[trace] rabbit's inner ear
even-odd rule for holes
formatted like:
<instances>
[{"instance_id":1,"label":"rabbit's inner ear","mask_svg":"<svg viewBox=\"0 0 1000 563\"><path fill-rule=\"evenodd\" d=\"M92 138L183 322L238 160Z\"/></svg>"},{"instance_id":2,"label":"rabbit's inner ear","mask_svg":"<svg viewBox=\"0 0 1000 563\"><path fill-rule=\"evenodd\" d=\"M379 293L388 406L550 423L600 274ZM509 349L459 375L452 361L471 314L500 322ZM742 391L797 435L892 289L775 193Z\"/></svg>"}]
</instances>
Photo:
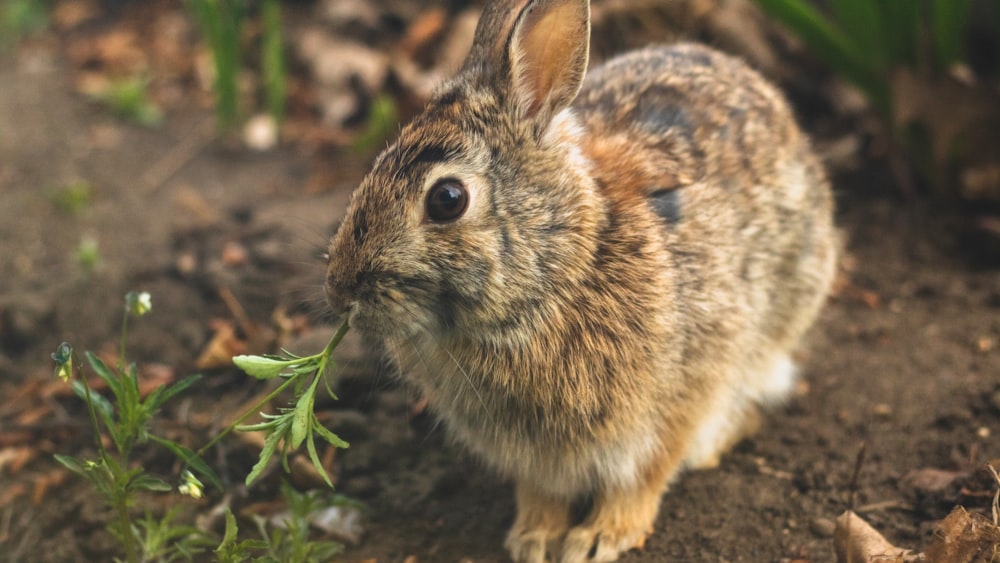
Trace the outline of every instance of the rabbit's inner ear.
<instances>
[{"instance_id":1,"label":"rabbit's inner ear","mask_svg":"<svg viewBox=\"0 0 1000 563\"><path fill-rule=\"evenodd\" d=\"M526 117L547 120L570 104L578 93L586 70L589 53L589 2L585 0L537 0L527 5L514 28L510 41L511 83L515 100Z\"/></svg>"}]
</instances>

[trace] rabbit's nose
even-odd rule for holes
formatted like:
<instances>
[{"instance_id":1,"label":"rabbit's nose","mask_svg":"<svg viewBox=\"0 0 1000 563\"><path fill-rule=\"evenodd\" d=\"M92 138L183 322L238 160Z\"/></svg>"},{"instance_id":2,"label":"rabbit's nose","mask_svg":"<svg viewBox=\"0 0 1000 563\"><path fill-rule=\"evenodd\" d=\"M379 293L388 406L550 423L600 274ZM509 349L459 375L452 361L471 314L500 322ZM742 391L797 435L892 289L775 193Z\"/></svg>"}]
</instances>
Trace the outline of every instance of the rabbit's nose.
<instances>
[{"instance_id":1,"label":"rabbit's nose","mask_svg":"<svg viewBox=\"0 0 1000 563\"><path fill-rule=\"evenodd\" d=\"M335 316L339 317L353 309L356 308L356 301L353 295L354 293L348 286L332 276L328 276L325 285L325 289L327 300Z\"/></svg>"}]
</instances>

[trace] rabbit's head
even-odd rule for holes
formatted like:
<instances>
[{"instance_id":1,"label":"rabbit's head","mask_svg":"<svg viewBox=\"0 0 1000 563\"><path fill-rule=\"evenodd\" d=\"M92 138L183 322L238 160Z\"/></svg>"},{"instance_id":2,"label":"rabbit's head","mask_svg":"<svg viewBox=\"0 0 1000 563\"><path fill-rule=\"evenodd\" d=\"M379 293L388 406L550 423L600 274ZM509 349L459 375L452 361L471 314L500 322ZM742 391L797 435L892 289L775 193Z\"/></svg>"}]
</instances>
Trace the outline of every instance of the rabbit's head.
<instances>
[{"instance_id":1,"label":"rabbit's head","mask_svg":"<svg viewBox=\"0 0 1000 563\"><path fill-rule=\"evenodd\" d=\"M585 273L585 257L592 253L603 218L585 158L580 156L581 131L568 108L579 90L587 63L589 27L588 2L518 1L513 7L503 2L492 3L483 15L468 60L455 78L441 87L425 109L376 160L372 170L354 193L345 219L331 244L326 290L335 314L348 313L351 326L378 337L397 338L467 329L494 339L498 331L513 334L546 306L546 295Z\"/></svg>"}]
</instances>

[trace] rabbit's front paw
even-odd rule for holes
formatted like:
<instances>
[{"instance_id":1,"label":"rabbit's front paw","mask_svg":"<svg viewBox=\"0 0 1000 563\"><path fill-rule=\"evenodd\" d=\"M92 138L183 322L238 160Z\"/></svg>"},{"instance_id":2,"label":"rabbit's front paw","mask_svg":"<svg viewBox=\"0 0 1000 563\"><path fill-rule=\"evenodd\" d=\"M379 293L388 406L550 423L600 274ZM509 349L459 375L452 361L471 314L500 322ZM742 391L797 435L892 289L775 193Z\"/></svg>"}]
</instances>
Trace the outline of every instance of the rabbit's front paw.
<instances>
[{"instance_id":1,"label":"rabbit's front paw","mask_svg":"<svg viewBox=\"0 0 1000 563\"><path fill-rule=\"evenodd\" d=\"M517 563L542 563L552 560L546 556L557 553L559 543L569 526L569 507L566 501L550 497L523 483L517 485L517 516L515 522L507 536L505 546L513 561Z\"/></svg>"},{"instance_id":2,"label":"rabbit's front paw","mask_svg":"<svg viewBox=\"0 0 1000 563\"><path fill-rule=\"evenodd\" d=\"M563 543L561 563L587 563L610 562L617 560L620 555L632 549L641 549L652 530L660 499L660 491L645 491L632 494L623 494L607 495L596 500L593 510L584 523L569 530Z\"/></svg>"}]
</instances>

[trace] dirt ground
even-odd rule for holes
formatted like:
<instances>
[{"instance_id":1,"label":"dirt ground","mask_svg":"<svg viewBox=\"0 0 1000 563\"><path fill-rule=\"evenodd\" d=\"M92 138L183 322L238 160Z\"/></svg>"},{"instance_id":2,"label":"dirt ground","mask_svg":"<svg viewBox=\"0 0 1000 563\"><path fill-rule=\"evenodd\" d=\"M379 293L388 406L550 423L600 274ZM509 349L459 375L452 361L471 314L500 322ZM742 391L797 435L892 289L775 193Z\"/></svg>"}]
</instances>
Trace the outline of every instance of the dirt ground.
<instances>
[{"instance_id":1,"label":"dirt ground","mask_svg":"<svg viewBox=\"0 0 1000 563\"><path fill-rule=\"evenodd\" d=\"M211 113L197 107L173 111L162 129L147 129L118 120L74 91L58 45L44 43L0 53L0 453L28 442L35 454L17 468L0 463L0 561L99 561L118 554L103 526L108 516L85 484L71 476L45 481L59 472L51 453L82 454L92 445L79 401L59 394L25 399L25 389L39 389L53 378L49 355L64 339L80 350L114 347L124 292L135 288L152 292L154 312L135 324L129 340L130 357L141 364L167 365L179 376L195 372L194 362L210 338L212 319L233 320L219 290L231 291L254 322L265 323L279 306L323 324L323 245L371 157L346 152L329 155L323 164L333 171L324 190L305 190L315 162L290 147L259 153L207 139ZM1000 251L988 241L965 234L970 210L945 210L924 200L901 198L884 166L876 161L835 177L840 223L848 237L843 289L823 312L802 355L802 383L789 404L771 413L759 434L738 444L717 469L684 474L664 497L656 527L643 552L629 553L622 561L833 561L831 520L851 505L895 544L920 548L931 536L934 524L956 504L986 512L993 491L981 468L1000 457ZM361 544L347 548L346 560L503 561L502 538L513 518L512 489L452 445L428 414L414 411L415 398L381 370L377 361L357 353L342 366L337 388L341 401L323 406L331 428L353 444L334 463L338 491L365 504L367 524ZM220 421L217 413L232 412L264 387L229 368L205 371L206 380L164 413L164 431L200 445ZM256 453L232 439L207 458L231 484L239 504L273 499L280 471L249 492L239 486ZM73 215L53 205L53 192L77 181L93 186L92 202ZM74 257L85 236L98 242L100 262L90 271ZM918 479L932 469L959 473L946 487L929 487ZM141 459L148 468L170 474L166 457ZM27 404L46 412L43 419L26 422ZM220 500L211 496L192 509L203 512ZM226 258L234 248L245 253L243 261ZM852 478L863 443L865 452L856 478ZM169 163L186 154L175 171Z\"/></svg>"}]
</instances>

